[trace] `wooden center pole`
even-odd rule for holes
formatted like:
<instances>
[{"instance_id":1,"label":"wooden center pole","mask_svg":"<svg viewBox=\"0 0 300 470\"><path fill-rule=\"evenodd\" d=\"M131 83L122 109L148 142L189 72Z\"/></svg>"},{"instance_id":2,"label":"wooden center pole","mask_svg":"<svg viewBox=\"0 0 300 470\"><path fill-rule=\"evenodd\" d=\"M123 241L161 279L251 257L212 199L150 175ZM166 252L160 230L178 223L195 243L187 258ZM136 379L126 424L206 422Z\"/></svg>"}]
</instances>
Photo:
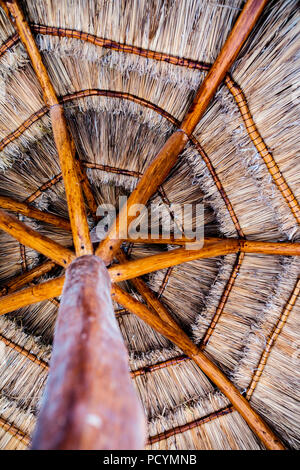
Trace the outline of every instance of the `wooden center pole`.
<instances>
[{"instance_id":1,"label":"wooden center pole","mask_svg":"<svg viewBox=\"0 0 300 470\"><path fill-rule=\"evenodd\" d=\"M145 440L145 418L130 377L127 352L115 318L110 294L111 288L110 276L102 260L92 254L78 258L71 263L66 271L66 278L56 326L49 376L36 429L33 438L32 449L101 450L134 450L143 448Z\"/></svg>"}]
</instances>

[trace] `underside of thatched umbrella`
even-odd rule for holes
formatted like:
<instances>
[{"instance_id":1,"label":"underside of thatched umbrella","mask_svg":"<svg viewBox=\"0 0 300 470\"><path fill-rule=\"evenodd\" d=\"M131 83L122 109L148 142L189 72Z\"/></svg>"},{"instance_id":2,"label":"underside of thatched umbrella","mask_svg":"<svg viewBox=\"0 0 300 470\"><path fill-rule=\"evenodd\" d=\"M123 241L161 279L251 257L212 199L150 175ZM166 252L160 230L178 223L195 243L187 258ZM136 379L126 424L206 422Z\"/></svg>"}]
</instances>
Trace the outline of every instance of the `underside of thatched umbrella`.
<instances>
[{"instance_id":1,"label":"underside of thatched umbrella","mask_svg":"<svg viewBox=\"0 0 300 470\"><path fill-rule=\"evenodd\" d=\"M191 0L107 0L1 1L0 16L0 297L0 449L48 448L135 448L143 446L142 407L147 420L147 449L299 449L300 436L299 383L299 258L300 186L298 114L299 100L296 83L299 32L298 1L231 0L213 1ZM120 196L129 197L127 207L120 210L115 227L133 204L148 204L178 225L180 216L172 211L172 204L204 205L204 246L189 250L186 240L163 236L154 242L145 233L138 241L128 236L95 238L99 205L109 204L117 208ZM47 391L42 402L53 348ZM96 312L96 327L87 312ZM95 326L85 329L88 320Z\"/></svg>"}]
</instances>

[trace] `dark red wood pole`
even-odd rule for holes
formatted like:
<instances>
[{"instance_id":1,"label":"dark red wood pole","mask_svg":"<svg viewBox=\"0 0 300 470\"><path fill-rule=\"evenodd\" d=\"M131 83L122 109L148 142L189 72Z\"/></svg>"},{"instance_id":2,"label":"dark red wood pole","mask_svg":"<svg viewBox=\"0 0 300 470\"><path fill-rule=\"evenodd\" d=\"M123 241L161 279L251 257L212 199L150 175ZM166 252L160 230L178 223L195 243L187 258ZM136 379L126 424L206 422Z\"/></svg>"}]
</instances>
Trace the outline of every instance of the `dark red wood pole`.
<instances>
[{"instance_id":1,"label":"dark red wood pole","mask_svg":"<svg viewBox=\"0 0 300 470\"><path fill-rule=\"evenodd\" d=\"M66 277L56 325L53 349L48 380L32 444L32 449L99 449L103 450L122 449L143 449L145 440L145 418L129 374L128 355L115 318L111 298L111 281L105 265L101 259L92 255L86 255L78 258L71 263L66 271Z\"/></svg>"}]
</instances>

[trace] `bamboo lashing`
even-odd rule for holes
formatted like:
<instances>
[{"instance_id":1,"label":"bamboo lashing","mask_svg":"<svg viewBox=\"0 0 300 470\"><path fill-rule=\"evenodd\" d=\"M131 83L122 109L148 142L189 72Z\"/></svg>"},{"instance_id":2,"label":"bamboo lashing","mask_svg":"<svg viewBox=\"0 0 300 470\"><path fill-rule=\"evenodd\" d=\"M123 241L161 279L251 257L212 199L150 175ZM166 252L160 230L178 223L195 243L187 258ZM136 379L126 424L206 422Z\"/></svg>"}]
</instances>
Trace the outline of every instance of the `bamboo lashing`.
<instances>
[{"instance_id":1,"label":"bamboo lashing","mask_svg":"<svg viewBox=\"0 0 300 470\"><path fill-rule=\"evenodd\" d=\"M228 414L235 410L231 405L228 406L218 411L212 413L204 417L194 420L183 425L180 425L168 430L164 431L160 433L149 437L147 442L148 446L167 439L171 437L188 431L195 428L219 418Z\"/></svg>"},{"instance_id":2,"label":"bamboo lashing","mask_svg":"<svg viewBox=\"0 0 300 470\"><path fill-rule=\"evenodd\" d=\"M92 255L77 258L66 270L66 278L56 324L50 369L43 401L32 442L32 449L71 450L135 450L143 448L145 440L145 420L141 405L138 399L129 374L128 355L115 319L110 293L111 282L105 264L97 257Z\"/></svg>"},{"instance_id":3,"label":"bamboo lashing","mask_svg":"<svg viewBox=\"0 0 300 470\"><path fill-rule=\"evenodd\" d=\"M24 356L32 362L45 369L48 369L49 367L48 363L41 359L31 352L23 347L19 346L18 344L7 338L1 334L0 335L0 341L1 341L8 347L14 350Z\"/></svg>"},{"instance_id":4,"label":"bamboo lashing","mask_svg":"<svg viewBox=\"0 0 300 470\"><path fill-rule=\"evenodd\" d=\"M157 298L160 299L164 292L167 286L171 275L174 268L175 267L169 267L166 272L160 287L158 293Z\"/></svg>"},{"instance_id":5,"label":"bamboo lashing","mask_svg":"<svg viewBox=\"0 0 300 470\"><path fill-rule=\"evenodd\" d=\"M122 243L122 238L119 240L112 240L110 236L113 233L119 233L120 219L122 224L127 215L127 224L135 217L128 217L128 213L131 206L137 203L145 204L163 182L170 171L177 161L178 156L185 146L189 138L205 111L209 103L233 62L268 0L248 0L237 20L216 61L205 78L195 98L180 127L167 141L157 156L149 166L140 180L137 186L129 198L127 204L120 212L107 236L100 244L96 252L108 265L111 261Z\"/></svg>"},{"instance_id":6,"label":"bamboo lashing","mask_svg":"<svg viewBox=\"0 0 300 470\"><path fill-rule=\"evenodd\" d=\"M237 104L245 125L248 134L262 159L266 165L269 172L272 178L288 205L298 224L300 224L300 206L294 194L288 185L277 164L274 158L268 149L256 126L251 114L244 94L240 87L232 80L230 76L226 76L225 83L232 94Z\"/></svg>"},{"instance_id":7,"label":"bamboo lashing","mask_svg":"<svg viewBox=\"0 0 300 470\"><path fill-rule=\"evenodd\" d=\"M218 368L212 361L211 362L178 326L175 330L173 325L171 326L164 321L155 313L146 306L115 285L113 288L112 293L114 300L124 307L129 310L171 341L193 360L200 368L215 384L226 396L243 417L252 430L261 440L268 449L284 450L284 446L262 419L252 408L248 401L244 398L236 388L230 381Z\"/></svg>"},{"instance_id":8,"label":"bamboo lashing","mask_svg":"<svg viewBox=\"0 0 300 470\"><path fill-rule=\"evenodd\" d=\"M81 255L92 253L92 245L90 240L88 224L85 211L83 195L81 190L74 153L74 147L67 126L64 114L63 107L59 102L52 84L45 67L31 31L17 0L4 1L4 5L14 19L14 25L18 32L21 40L26 49L32 63L32 65L42 89L45 103L50 110L50 116L54 138L58 153L64 182L70 220L76 254Z\"/></svg>"},{"instance_id":9,"label":"bamboo lashing","mask_svg":"<svg viewBox=\"0 0 300 470\"><path fill-rule=\"evenodd\" d=\"M69 221L63 218L53 214L46 212L40 210L34 207L30 206L27 202L23 202L17 201L9 197L5 196L0 196L0 207L4 209L24 215L27 217L36 219L37 220L45 222L68 231L70 231L71 227Z\"/></svg>"},{"instance_id":10,"label":"bamboo lashing","mask_svg":"<svg viewBox=\"0 0 300 470\"><path fill-rule=\"evenodd\" d=\"M28 446L30 442L30 439L28 435L22 431L16 426L0 416L0 427L11 434L12 436L21 442L26 446Z\"/></svg>"},{"instance_id":11,"label":"bamboo lashing","mask_svg":"<svg viewBox=\"0 0 300 470\"><path fill-rule=\"evenodd\" d=\"M142 367L133 371L131 371L131 375L133 378L143 375L141 376L145 375L150 372L163 369L167 367L180 364L185 361L190 359L185 355L181 355L174 358L159 362L148 366Z\"/></svg>"},{"instance_id":12,"label":"bamboo lashing","mask_svg":"<svg viewBox=\"0 0 300 470\"><path fill-rule=\"evenodd\" d=\"M211 321L209 326L206 331L200 345L201 349L204 349L206 345L207 345L214 330L224 310L224 308L228 299L236 278L238 275L242 262L244 258L245 254L244 252L239 252L236 259L234 266L219 303L215 313Z\"/></svg>"},{"instance_id":13,"label":"bamboo lashing","mask_svg":"<svg viewBox=\"0 0 300 470\"><path fill-rule=\"evenodd\" d=\"M259 361L259 363L255 370L253 377L246 393L246 398L249 399L251 398L253 394L266 365L269 356L272 348L281 332L295 304L300 292L300 277L297 281L292 293L281 315L269 336L264 350Z\"/></svg>"},{"instance_id":14,"label":"bamboo lashing","mask_svg":"<svg viewBox=\"0 0 300 470\"><path fill-rule=\"evenodd\" d=\"M5 212L4 210L0 209L0 229L1 229L8 233L21 243L41 253L54 261L61 266L65 267L73 260L75 256L72 251L66 248L49 238L39 233L24 223L20 221L14 216Z\"/></svg>"},{"instance_id":15,"label":"bamboo lashing","mask_svg":"<svg viewBox=\"0 0 300 470\"><path fill-rule=\"evenodd\" d=\"M45 183L43 184L27 198L25 202L31 203L32 202L38 198L42 193L56 184L60 181L62 180L62 175L61 173L57 175L56 175Z\"/></svg>"}]
</instances>

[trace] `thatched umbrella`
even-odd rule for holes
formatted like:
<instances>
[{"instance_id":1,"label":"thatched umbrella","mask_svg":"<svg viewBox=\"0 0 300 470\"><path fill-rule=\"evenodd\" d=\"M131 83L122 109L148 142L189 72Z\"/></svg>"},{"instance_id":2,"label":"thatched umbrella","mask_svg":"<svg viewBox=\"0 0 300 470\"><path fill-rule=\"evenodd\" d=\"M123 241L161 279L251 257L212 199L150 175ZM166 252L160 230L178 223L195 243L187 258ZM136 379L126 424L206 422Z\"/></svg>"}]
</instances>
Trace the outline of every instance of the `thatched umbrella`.
<instances>
[{"instance_id":1,"label":"thatched umbrella","mask_svg":"<svg viewBox=\"0 0 300 470\"><path fill-rule=\"evenodd\" d=\"M0 208L0 277L1 281L0 316L0 448L21 450L30 444L48 374L55 322L64 280L64 268L77 256L94 253L89 233L95 233L97 206L104 203L117 206L118 197L131 195L131 203L148 203L170 215L170 204L204 204L204 247L192 251L175 245L175 239L163 238L154 244L144 239L120 241L102 240L95 253L105 261L112 281L123 281L112 287L115 315L129 355L130 375L148 420L148 449L234 449L299 448L299 427L299 274L300 168L296 154L299 135L297 124L299 97L296 86L298 17L297 0L261 1L222 0L218 2L197 0L113 0L7 1L0 8L0 107Z\"/></svg>"}]
</instances>

